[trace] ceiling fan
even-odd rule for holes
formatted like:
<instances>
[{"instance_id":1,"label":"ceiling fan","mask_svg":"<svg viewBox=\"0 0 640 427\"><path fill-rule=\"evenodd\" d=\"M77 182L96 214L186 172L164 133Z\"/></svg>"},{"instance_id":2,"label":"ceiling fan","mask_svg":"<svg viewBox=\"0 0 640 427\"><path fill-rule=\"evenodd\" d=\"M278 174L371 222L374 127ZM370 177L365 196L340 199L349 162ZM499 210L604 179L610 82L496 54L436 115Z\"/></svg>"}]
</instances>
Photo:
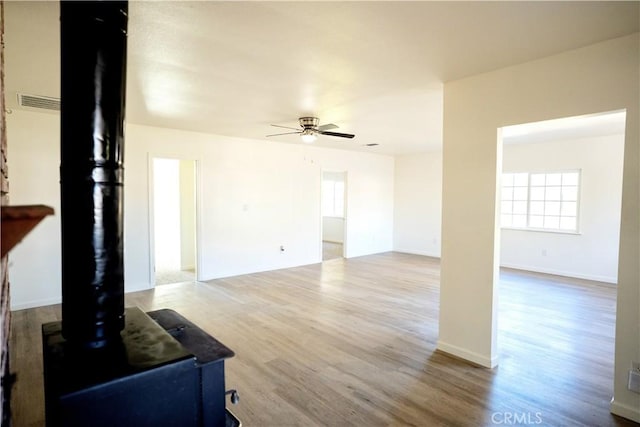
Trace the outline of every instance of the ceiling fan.
<instances>
[{"instance_id":1,"label":"ceiling fan","mask_svg":"<svg viewBox=\"0 0 640 427\"><path fill-rule=\"evenodd\" d=\"M299 119L300 129L284 126L271 124L271 126L288 129L297 130L294 132L290 132L266 135L268 137L293 134L300 134L303 142L308 143L314 142L318 134L323 135L347 138L354 138L354 134L334 132L328 130L338 128L338 126L334 124L319 125L319 119L316 117L300 117Z\"/></svg>"}]
</instances>

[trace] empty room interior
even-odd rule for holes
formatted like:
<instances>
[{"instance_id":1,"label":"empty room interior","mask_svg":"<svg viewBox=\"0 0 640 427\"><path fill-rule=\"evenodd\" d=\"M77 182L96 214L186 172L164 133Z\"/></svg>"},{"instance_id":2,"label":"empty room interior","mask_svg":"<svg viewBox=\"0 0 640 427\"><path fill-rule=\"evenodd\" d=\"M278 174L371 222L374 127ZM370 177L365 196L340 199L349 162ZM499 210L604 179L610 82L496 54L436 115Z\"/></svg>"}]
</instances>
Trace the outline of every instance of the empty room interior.
<instances>
[{"instance_id":1,"label":"empty room interior","mask_svg":"<svg viewBox=\"0 0 640 427\"><path fill-rule=\"evenodd\" d=\"M222 363L223 418L244 426L437 426L546 425L624 426L640 424L640 1L543 2L380 2L118 1L126 29L113 36L122 41L121 94L105 90L104 99L122 100L116 106L101 104L100 84L88 96L97 113L118 107L122 156L117 158L119 211L94 207L93 230L114 218L121 233L120 297L126 310L122 336L135 309L175 342L185 325L171 329L156 317L168 310L230 349ZM65 52L60 3L55 1L3 1L2 231L12 229L10 207L45 206L53 210L2 256L2 426L45 426L74 415L73 399L49 384L46 325L59 325L74 349L70 296L79 284L62 282L71 269L85 269L69 258L73 224L67 171L65 137L76 124L66 93L82 92L83 81L65 77ZM121 425L144 425L144 410L187 395L173 390L117 396ZM207 392L203 385L194 412L207 420ZM110 227L88 236L94 246L103 245ZM108 69L111 56L99 53L94 72ZM113 412L98 398L86 397L94 411ZM93 168L103 168L97 149L88 154ZM100 49L116 51L106 37ZM201 356L185 347L195 360L204 367ZM170 423L165 425L213 425L217 423ZM97 377L110 370L108 361Z\"/></svg>"}]
</instances>

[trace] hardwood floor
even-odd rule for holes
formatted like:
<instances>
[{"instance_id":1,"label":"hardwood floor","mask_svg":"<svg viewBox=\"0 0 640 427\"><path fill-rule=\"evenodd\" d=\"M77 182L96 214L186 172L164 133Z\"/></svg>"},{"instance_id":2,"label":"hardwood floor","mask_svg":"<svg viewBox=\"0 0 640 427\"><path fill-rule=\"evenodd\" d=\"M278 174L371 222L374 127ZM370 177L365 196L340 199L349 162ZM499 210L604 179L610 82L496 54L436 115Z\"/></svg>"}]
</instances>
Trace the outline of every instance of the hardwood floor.
<instances>
[{"instance_id":1,"label":"hardwood floor","mask_svg":"<svg viewBox=\"0 0 640 427\"><path fill-rule=\"evenodd\" d=\"M175 269L177 270L160 270L156 271L155 278L155 286L170 284L174 284L184 282L192 282L196 280L196 275L194 269L181 270Z\"/></svg>"},{"instance_id":2,"label":"hardwood floor","mask_svg":"<svg viewBox=\"0 0 640 427\"><path fill-rule=\"evenodd\" d=\"M326 241L322 241L323 249L323 261L326 261L337 258L343 258L343 244L341 243L332 242Z\"/></svg>"},{"instance_id":3,"label":"hardwood floor","mask_svg":"<svg viewBox=\"0 0 640 427\"><path fill-rule=\"evenodd\" d=\"M500 290L500 365L492 370L476 367L434 350L438 334L439 260L394 252L346 260L336 259L320 264L217 280L205 284L187 283L162 286L150 291L127 294L127 306L137 305L146 311L162 308L173 308L233 349L237 356L226 361L226 387L238 389L241 398L238 406L228 405L246 427L285 426L475 426L527 424L557 426L615 426L638 425L609 414L609 403L612 393L615 304L615 287L611 285L506 270L502 272ZM40 324L60 317L59 305L13 312L12 369L18 374L12 401L14 426L43 426L43 405Z\"/></svg>"}]
</instances>

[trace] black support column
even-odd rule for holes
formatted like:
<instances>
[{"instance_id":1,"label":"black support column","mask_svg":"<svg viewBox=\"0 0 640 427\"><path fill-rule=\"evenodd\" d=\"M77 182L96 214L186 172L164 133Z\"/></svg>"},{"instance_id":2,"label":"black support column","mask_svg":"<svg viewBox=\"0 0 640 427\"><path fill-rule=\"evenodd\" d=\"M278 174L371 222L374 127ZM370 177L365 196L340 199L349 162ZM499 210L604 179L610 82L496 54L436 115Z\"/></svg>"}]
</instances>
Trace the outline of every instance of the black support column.
<instances>
[{"instance_id":1,"label":"black support column","mask_svg":"<svg viewBox=\"0 0 640 427\"><path fill-rule=\"evenodd\" d=\"M220 427L241 425L225 408L224 360L234 355L231 350L177 313L167 310L145 313L137 307L124 308L123 239L123 172L128 2L107 1L85 2L64 0L60 3L61 31L61 154L62 320L42 324L43 369L46 427L157 427Z\"/></svg>"},{"instance_id":2,"label":"black support column","mask_svg":"<svg viewBox=\"0 0 640 427\"><path fill-rule=\"evenodd\" d=\"M127 1L61 1L60 6L61 36L61 160L62 282L62 328L65 339L71 344L86 348L99 348L120 340L120 332L124 326L123 219L123 172L128 7Z\"/></svg>"}]
</instances>

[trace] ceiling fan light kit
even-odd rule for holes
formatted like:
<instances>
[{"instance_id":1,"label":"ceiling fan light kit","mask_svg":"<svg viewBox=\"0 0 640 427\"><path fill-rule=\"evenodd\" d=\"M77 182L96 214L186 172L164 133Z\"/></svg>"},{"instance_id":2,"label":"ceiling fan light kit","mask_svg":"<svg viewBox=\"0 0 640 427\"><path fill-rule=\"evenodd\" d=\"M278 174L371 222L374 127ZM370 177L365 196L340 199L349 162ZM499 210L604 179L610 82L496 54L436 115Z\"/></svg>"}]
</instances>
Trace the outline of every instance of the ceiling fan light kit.
<instances>
[{"instance_id":1,"label":"ceiling fan light kit","mask_svg":"<svg viewBox=\"0 0 640 427\"><path fill-rule=\"evenodd\" d=\"M305 129L301 134L301 138L304 143L313 143L317 138L313 130L309 129Z\"/></svg>"},{"instance_id":2,"label":"ceiling fan light kit","mask_svg":"<svg viewBox=\"0 0 640 427\"><path fill-rule=\"evenodd\" d=\"M316 117L299 117L299 123L301 130L285 126L271 124L271 126L288 129L295 130L295 132L289 132L276 134L266 135L268 137L295 134L300 134L301 138L304 143L311 143L315 141L318 135L322 135L346 138L352 139L356 135L336 132L329 132L329 129L335 129L339 127L334 124L319 125L319 119Z\"/></svg>"}]
</instances>

